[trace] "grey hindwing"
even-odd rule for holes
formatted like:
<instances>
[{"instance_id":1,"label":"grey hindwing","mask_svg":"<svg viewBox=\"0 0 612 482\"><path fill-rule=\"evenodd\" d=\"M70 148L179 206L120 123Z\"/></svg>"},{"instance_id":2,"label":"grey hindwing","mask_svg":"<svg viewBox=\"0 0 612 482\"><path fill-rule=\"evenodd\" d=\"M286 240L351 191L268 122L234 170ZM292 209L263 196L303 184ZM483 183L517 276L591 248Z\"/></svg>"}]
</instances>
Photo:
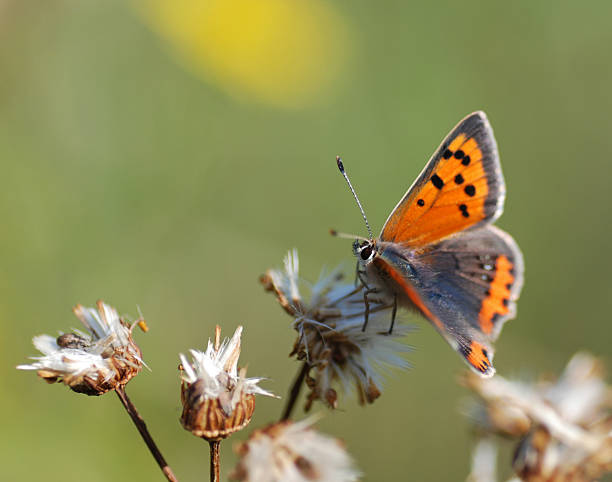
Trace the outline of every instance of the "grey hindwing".
<instances>
[{"instance_id":1,"label":"grey hindwing","mask_svg":"<svg viewBox=\"0 0 612 482\"><path fill-rule=\"evenodd\" d=\"M492 225L464 232L447 239L430 247L424 252L415 256L415 263L420 269L415 270L415 283L419 292L434 315L438 317L450 334L454 336L465 334L466 329L477 340L487 342L495 340L498 336L504 321L513 318L516 313L516 303L523 283L523 257L517 245L510 235ZM491 283L494 278L497 260L503 254L513 265L514 280L510 288L511 295L507 301L508 312L495 318L492 332L487 335L482 330L479 317L483 302L488 295Z\"/></svg>"}]
</instances>

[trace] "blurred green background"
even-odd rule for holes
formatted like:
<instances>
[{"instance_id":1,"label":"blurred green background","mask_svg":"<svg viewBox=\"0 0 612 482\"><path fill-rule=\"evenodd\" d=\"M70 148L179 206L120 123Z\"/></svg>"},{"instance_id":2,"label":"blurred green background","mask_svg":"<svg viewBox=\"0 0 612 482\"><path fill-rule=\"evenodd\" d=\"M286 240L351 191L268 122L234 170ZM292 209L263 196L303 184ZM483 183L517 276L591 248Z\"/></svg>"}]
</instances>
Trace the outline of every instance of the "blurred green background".
<instances>
[{"instance_id":1,"label":"blurred green background","mask_svg":"<svg viewBox=\"0 0 612 482\"><path fill-rule=\"evenodd\" d=\"M241 360L253 375L270 377L262 386L284 396L298 364L288 357L295 335L286 316L256 280L269 267L280 266L287 249L298 247L303 275L314 279L322 266L353 265L350 242L329 237L329 227L364 234L362 220L335 166L334 156L341 153L376 231L447 132L467 113L483 108L495 129L508 188L506 210L498 225L513 234L526 256L526 279L517 319L507 324L497 346L496 367L503 376L558 373L572 354L581 348L606 357L610 369L611 238L612 115L611 3L607 1L423 2L312 1L144 0L139 2L56 0L6 0L0 3L0 158L2 174L0 276L0 374L5 381L0 403L2 480L49 481L161 480L159 472L114 395L88 399L14 369L35 353L31 337L79 326L70 309L78 302L92 306L99 297L135 317L140 306L150 326L149 333L135 335L149 366L127 389L180 480L206 480L208 447L179 426L178 353L204 345L218 322L229 336L239 322L245 326ZM319 427L345 440L367 480L463 480L469 471L471 436L458 408L466 393L455 381L465 366L426 322L418 321L420 329L406 340L417 349L407 356L415 368L387 379L382 397L369 407L359 407L354 398L344 397L335 413L315 405L325 416ZM222 446L223 474L236 464L231 445L253 429L278 417L284 401L260 398L251 427Z\"/></svg>"}]
</instances>

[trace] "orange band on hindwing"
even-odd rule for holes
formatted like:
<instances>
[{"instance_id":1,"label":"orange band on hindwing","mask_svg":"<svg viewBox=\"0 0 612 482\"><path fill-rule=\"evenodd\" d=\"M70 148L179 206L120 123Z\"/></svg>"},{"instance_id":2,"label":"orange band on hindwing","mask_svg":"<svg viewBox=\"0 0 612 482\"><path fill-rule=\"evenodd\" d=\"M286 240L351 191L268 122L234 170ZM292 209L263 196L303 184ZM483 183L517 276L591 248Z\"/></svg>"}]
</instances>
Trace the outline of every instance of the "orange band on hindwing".
<instances>
[{"instance_id":1,"label":"orange band on hindwing","mask_svg":"<svg viewBox=\"0 0 612 482\"><path fill-rule=\"evenodd\" d=\"M509 304L511 301L511 291L515 278L513 270L514 266L504 254L497 258L495 266L495 275L489 286L487 297L483 299L479 315L479 320L482 330L487 334L491 333L498 318L509 313Z\"/></svg>"}]
</instances>

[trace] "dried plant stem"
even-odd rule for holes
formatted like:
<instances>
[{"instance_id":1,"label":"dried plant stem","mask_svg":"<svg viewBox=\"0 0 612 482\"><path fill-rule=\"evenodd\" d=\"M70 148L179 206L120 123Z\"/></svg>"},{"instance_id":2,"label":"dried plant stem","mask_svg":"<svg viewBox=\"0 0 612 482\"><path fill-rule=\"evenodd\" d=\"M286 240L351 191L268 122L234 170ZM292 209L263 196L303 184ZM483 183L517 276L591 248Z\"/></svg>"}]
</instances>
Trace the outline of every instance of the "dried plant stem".
<instances>
[{"instance_id":1,"label":"dried plant stem","mask_svg":"<svg viewBox=\"0 0 612 482\"><path fill-rule=\"evenodd\" d=\"M210 482L220 482L220 440L212 441L209 441L210 449Z\"/></svg>"},{"instance_id":2,"label":"dried plant stem","mask_svg":"<svg viewBox=\"0 0 612 482\"><path fill-rule=\"evenodd\" d=\"M478 442L473 451L472 458L472 467L471 472L467 479L468 482L488 482L497 480L496 474L497 472L497 465L498 449L496 444L491 438L483 437Z\"/></svg>"},{"instance_id":3,"label":"dried plant stem","mask_svg":"<svg viewBox=\"0 0 612 482\"><path fill-rule=\"evenodd\" d=\"M173 482L178 482L178 479L177 479L153 440L148 430L144 421L127 395L125 391L125 387L123 386L114 389L118 396L142 437L145 443L161 469L168 481Z\"/></svg>"},{"instance_id":4,"label":"dried plant stem","mask_svg":"<svg viewBox=\"0 0 612 482\"><path fill-rule=\"evenodd\" d=\"M281 420L282 421L288 420L291 416L294 407L299 395L302 386L309 369L309 366L307 362L304 362L294 381L290 391L286 406L282 415Z\"/></svg>"}]
</instances>

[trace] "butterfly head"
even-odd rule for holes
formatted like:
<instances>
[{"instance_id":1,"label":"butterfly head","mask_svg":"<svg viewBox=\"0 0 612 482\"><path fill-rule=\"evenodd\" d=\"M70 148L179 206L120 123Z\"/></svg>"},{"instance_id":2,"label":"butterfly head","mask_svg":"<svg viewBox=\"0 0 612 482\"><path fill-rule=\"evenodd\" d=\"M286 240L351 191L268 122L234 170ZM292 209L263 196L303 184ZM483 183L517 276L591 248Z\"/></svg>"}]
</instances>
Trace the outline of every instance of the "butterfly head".
<instances>
[{"instance_id":1,"label":"butterfly head","mask_svg":"<svg viewBox=\"0 0 612 482\"><path fill-rule=\"evenodd\" d=\"M366 265L370 264L374 259L378 253L377 246L375 240L362 240L356 239L353 243L353 252L356 257L362 262Z\"/></svg>"}]
</instances>

